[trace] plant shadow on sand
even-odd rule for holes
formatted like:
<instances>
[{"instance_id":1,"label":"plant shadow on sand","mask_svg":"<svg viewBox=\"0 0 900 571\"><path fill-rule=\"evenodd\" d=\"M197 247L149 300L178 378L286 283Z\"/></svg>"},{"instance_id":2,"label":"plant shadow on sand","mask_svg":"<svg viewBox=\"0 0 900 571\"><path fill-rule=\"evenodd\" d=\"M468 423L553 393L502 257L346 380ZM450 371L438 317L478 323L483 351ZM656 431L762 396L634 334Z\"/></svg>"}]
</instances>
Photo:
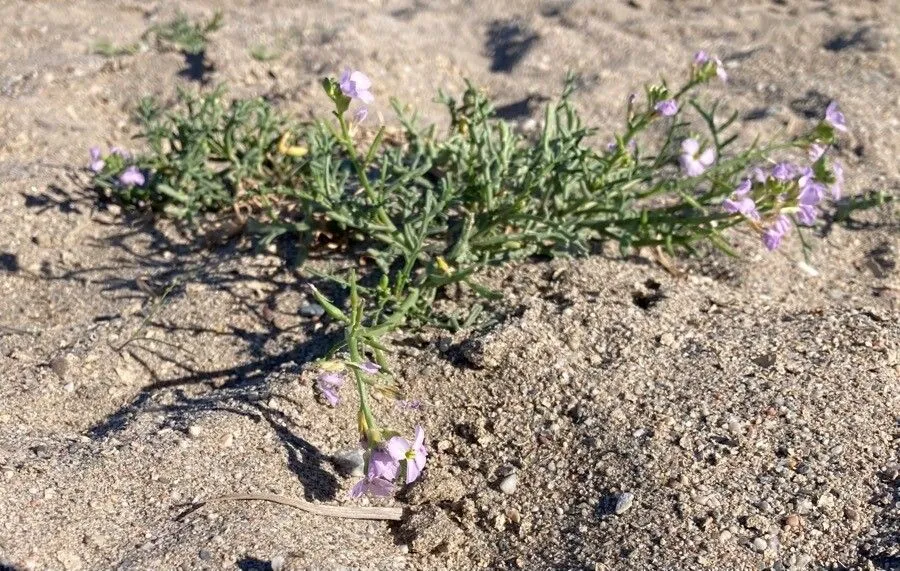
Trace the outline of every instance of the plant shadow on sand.
<instances>
[{"instance_id":1,"label":"plant shadow on sand","mask_svg":"<svg viewBox=\"0 0 900 571\"><path fill-rule=\"evenodd\" d=\"M186 228L178 230L174 235L142 215L125 215L117 219L104 212L110 207L91 190L68 191L53 185L43 192L24 195L26 204L35 209L100 213L93 221L108 228L92 245L103 250L103 263L41 277L47 281L93 282L116 299L142 302L144 319L137 333L112 349L129 357L145 369L151 381L123 406L91 427L86 434L95 439L105 439L126 428L139 415L148 413L163 414L168 427L187 429L198 415L211 411L223 411L267 423L287 453L287 464L304 486L305 500L334 500L339 483L324 467L330 458L294 430L291 418L267 404L271 398L285 399L268 391L274 373L298 376L304 364L322 357L336 343L338 332L324 328L313 333L314 321L283 328L276 326L270 311L277 297L311 280L304 278L286 262L273 275L253 263L252 251L234 238L212 246ZM208 290L229 295L236 306L267 326L250 330L234 327L224 331L195 324L186 324L175 315L163 321L153 309L186 295L186 284L200 283ZM198 366L187 349L165 340L183 334L223 336L241 345L242 365L211 369ZM332 284L322 283L319 288L340 300L340 293ZM94 321L112 321L125 315L99 315ZM178 374L161 375L158 370L163 367ZM292 245L287 241L280 250L290 253ZM129 333L136 328L130 323L122 332Z\"/></svg>"}]
</instances>

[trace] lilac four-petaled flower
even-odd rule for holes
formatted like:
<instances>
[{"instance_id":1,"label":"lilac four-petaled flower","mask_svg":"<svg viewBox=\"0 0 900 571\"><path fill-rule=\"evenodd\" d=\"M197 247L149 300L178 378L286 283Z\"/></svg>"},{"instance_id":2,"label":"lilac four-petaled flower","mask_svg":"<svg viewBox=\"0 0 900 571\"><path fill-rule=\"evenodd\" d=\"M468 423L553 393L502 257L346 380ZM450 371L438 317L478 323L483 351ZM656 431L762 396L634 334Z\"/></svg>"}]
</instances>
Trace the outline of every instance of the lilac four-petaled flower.
<instances>
[{"instance_id":1,"label":"lilac four-petaled flower","mask_svg":"<svg viewBox=\"0 0 900 571\"><path fill-rule=\"evenodd\" d=\"M398 462L406 460L406 484L411 483L417 479L425 465L427 456L427 451L424 444L425 436L423 427L417 427L415 431L415 438L412 444L403 437L394 437L389 440L385 448L387 452L394 460Z\"/></svg>"},{"instance_id":2,"label":"lilac four-petaled flower","mask_svg":"<svg viewBox=\"0 0 900 571\"><path fill-rule=\"evenodd\" d=\"M668 117L674 116L678 111L679 107L677 101L674 99L668 99L658 102L654 107L654 109L663 116Z\"/></svg>"},{"instance_id":3,"label":"lilac four-petaled flower","mask_svg":"<svg viewBox=\"0 0 900 571\"><path fill-rule=\"evenodd\" d=\"M833 101L826 107L825 117L825 121L835 129L844 132L848 131L847 130L845 115L841 112L837 102Z\"/></svg>"},{"instance_id":4,"label":"lilac four-petaled flower","mask_svg":"<svg viewBox=\"0 0 900 571\"><path fill-rule=\"evenodd\" d=\"M324 372L317 378L317 387L328 403L333 407L338 405L340 401L339 390L345 382L345 378L343 374L335 372Z\"/></svg>"},{"instance_id":5,"label":"lilac four-petaled flower","mask_svg":"<svg viewBox=\"0 0 900 571\"><path fill-rule=\"evenodd\" d=\"M90 154L90 170L94 172L94 173L98 173L104 169L105 163L104 159L102 157L100 149L97 147L92 147L89 152Z\"/></svg>"},{"instance_id":6,"label":"lilac four-petaled flower","mask_svg":"<svg viewBox=\"0 0 900 571\"><path fill-rule=\"evenodd\" d=\"M124 186L142 186L145 182L145 178L143 174L136 166L133 165L126 168L119 176L119 182Z\"/></svg>"},{"instance_id":7,"label":"lilac four-petaled flower","mask_svg":"<svg viewBox=\"0 0 900 571\"><path fill-rule=\"evenodd\" d=\"M785 182L792 180L798 173L798 167L791 163L786 162L776 163L772 169L772 177L778 181Z\"/></svg>"},{"instance_id":8,"label":"lilac four-petaled flower","mask_svg":"<svg viewBox=\"0 0 900 571\"><path fill-rule=\"evenodd\" d=\"M352 99L358 99L367 105L374 102L374 96L370 91L372 84L370 79L363 72L352 70L345 70L340 78L339 85L341 90L344 95Z\"/></svg>"},{"instance_id":9,"label":"lilac four-petaled flower","mask_svg":"<svg viewBox=\"0 0 900 571\"><path fill-rule=\"evenodd\" d=\"M769 251L773 251L779 247L785 234L790 231L791 227L790 219L782 213L774 222L763 234L762 239L764 245Z\"/></svg>"},{"instance_id":10,"label":"lilac four-petaled flower","mask_svg":"<svg viewBox=\"0 0 900 571\"><path fill-rule=\"evenodd\" d=\"M749 179L745 179L733 190L733 198L728 198L723 201L722 206L725 211L731 213L738 213L753 220L759 220L760 216L754 200L749 195L752 188L752 181Z\"/></svg>"},{"instance_id":11,"label":"lilac four-petaled flower","mask_svg":"<svg viewBox=\"0 0 900 571\"><path fill-rule=\"evenodd\" d=\"M723 63L718 57L710 57L705 51L701 50L696 53L694 57L694 63L697 65L703 65L707 63L711 60L714 62L716 74L719 79L724 82L727 82L728 76Z\"/></svg>"},{"instance_id":12,"label":"lilac four-petaled flower","mask_svg":"<svg viewBox=\"0 0 900 571\"><path fill-rule=\"evenodd\" d=\"M698 176L714 163L715 159L715 151L711 147L701 151L700 143L696 139L688 138L683 141L681 145L681 153L679 160L684 174L690 177Z\"/></svg>"}]
</instances>

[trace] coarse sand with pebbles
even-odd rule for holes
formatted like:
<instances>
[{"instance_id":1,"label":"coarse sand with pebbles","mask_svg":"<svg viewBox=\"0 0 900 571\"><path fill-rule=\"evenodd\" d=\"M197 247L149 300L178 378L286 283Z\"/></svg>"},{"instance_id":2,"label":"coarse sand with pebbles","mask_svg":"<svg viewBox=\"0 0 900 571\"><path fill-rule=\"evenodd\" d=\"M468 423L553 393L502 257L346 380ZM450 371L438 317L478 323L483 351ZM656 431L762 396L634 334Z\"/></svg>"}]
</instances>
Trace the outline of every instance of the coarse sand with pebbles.
<instances>
[{"instance_id":1,"label":"coarse sand with pebbles","mask_svg":"<svg viewBox=\"0 0 900 571\"><path fill-rule=\"evenodd\" d=\"M393 365L416 408L376 402L383 423L409 432L417 423L426 426L429 463L424 479L395 500L362 501L406 508L400 523L326 518L267 501L222 501L196 507L195 500L236 493L270 493L335 505L349 505L357 425L352 403L327 408L315 397L309 361L321 355L340 332L310 305L303 268L291 268L277 252L256 252L248 239L209 246L187 228L131 215L85 191L87 147L135 144L130 114L144 94L171 101L178 86L229 84L232 96L265 95L300 118L328 113L317 79L350 66L367 72L378 100L369 121L392 121L389 94L420 108L425 119L447 124L433 97L439 89L458 94L466 77L493 95L502 115L526 131L540 125L542 102L558 95L566 70L583 76L576 100L586 119L608 133L619 127L626 95L662 75L675 79L698 48L721 56L731 78L709 89L740 112L744 139L809 128L830 100L839 100L851 129L838 148L850 195L875 190L900 195L899 1L628 1L466 2L453 0L180 2L191 16L225 15L199 68L179 55L151 49L112 59L92 54L91 46L103 39L122 45L175 14L175 2L8 1L0 4L0 392L0 569L564 569L613 570L900 569L900 230L897 207L888 205L822 229L806 266L795 238L779 254L765 254L754 235L734 234L740 259L712 252L661 266L649 250L624 259L612 250L585 259L529 262L487 272L481 280L505 293L503 310L490 327L455 334L429 329L394 335ZM250 56L257 45L273 55L265 62ZM444 303L468 303L465 291Z\"/></svg>"}]
</instances>

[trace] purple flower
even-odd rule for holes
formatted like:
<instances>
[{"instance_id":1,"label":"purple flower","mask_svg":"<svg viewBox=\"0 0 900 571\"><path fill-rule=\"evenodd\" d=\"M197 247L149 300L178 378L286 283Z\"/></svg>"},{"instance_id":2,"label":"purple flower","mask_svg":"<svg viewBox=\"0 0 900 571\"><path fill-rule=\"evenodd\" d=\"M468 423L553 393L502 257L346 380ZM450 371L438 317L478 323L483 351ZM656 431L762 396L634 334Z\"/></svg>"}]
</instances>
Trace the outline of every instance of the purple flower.
<instances>
[{"instance_id":1,"label":"purple flower","mask_svg":"<svg viewBox=\"0 0 900 571\"><path fill-rule=\"evenodd\" d=\"M768 176L764 170L760 167L754 167L751 172L752 178L757 182L764 184L767 182Z\"/></svg>"},{"instance_id":2,"label":"purple flower","mask_svg":"<svg viewBox=\"0 0 900 571\"><path fill-rule=\"evenodd\" d=\"M372 84L370 79L366 75L359 71L345 70L340 78L339 85L342 92L346 97L359 99L367 105L374 102L374 96L370 90Z\"/></svg>"},{"instance_id":3,"label":"purple flower","mask_svg":"<svg viewBox=\"0 0 900 571\"><path fill-rule=\"evenodd\" d=\"M723 63L720 59L716 57L713 60L716 66L716 74L722 82L727 82L728 76Z\"/></svg>"},{"instance_id":4,"label":"purple flower","mask_svg":"<svg viewBox=\"0 0 900 571\"><path fill-rule=\"evenodd\" d=\"M808 149L808 156L810 161L813 162L817 161L824 153L826 149L825 147L817 143L813 143Z\"/></svg>"},{"instance_id":5,"label":"purple flower","mask_svg":"<svg viewBox=\"0 0 900 571\"><path fill-rule=\"evenodd\" d=\"M372 453L369 463L368 475L370 479L380 478L388 481L392 481L396 478L399 468L399 462L385 451L376 449Z\"/></svg>"},{"instance_id":6,"label":"purple flower","mask_svg":"<svg viewBox=\"0 0 900 571\"><path fill-rule=\"evenodd\" d=\"M142 186L145 182L145 177L136 166L133 165L126 168L119 176L119 182L124 186Z\"/></svg>"},{"instance_id":7,"label":"purple flower","mask_svg":"<svg viewBox=\"0 0 900 571\"><path fill-rule=\"evenodd\" d=\"M346 380L342 374L333 372L326 372L319 375L317 382L317 387L332 407L336 406L340 402L340 398L338 392L340 388Z\"/></svg>"},{"instance_id":8,"label":"purple flower","mask_svg":"<svg viewBox=\"0 0 900 571\"><path fill-rule=\"evenodd\" d=\"M773 251L779 247L784 236L790 229L791 227L790 219L784 215L780 215L775 221L772 226L763 233L762 240L764 245L769 251Z\"/></svg>"},{"instance_id":9,"label":"purple flower","mask_svg":"<svg viewBox=\"0 0 900 571\"><path fill-rule=\"evenodd\" d=\"M837 102L833 101L826 107L825 117L825 121L831 125L835 129L845 132L847 131L845 116L840 110Z\"/></svg>"},{"instance_id":10,"label":"purple flower","mask_svg":"<svg viewBox=\"0 0 900 571\"><path fill-rule=\"evenodd\" d=\"M798 200L799 204L804 205L814 206L823 200L826 190L825 186L814 180L808 180L801 190L798 196Z\"/></svg>"},{"instance_id":11,"label":"purple flower","mask_svg":"<svg viewBox=\"0 0 900 571\"><path fill-rule=\"evenodd\" d=\"M835 178L835 181L831 187L832 200L839 200L842 195L842 189L844 181L843 169L841 164L839 162L835 161L832 167Z\"/></svg>"},{"instance_id":12,"label":"purple flower","mask_svg":"<svg viewBox=\"0 0 900 571\"><path fill-rule=\"evenodd\" d=\"M768 251L773 251L777 249L780 245L783 237L783 235L771 229L764 231L762 236L762 240L765 247Z\"/></svg>"},{"instance_id":13,"label":"purple flower","mask_svg":"<svg viewBox=\"0 0 900 571\"><path fill-rule=\"evenodd\" d=\"M722 202L724 211L731 213L739 213L751 219L758 220L760 217L753 199L745 196L736 200L730 199L726 199Z\"/></svg>"},{"instance_id":14,"label":"purple flower","mask_svg":"<svg viewBox=\"0 0 900 571\"><path fill-rule=\"evenodd\" d=\"M378 365L370 361L366 361L358 365L359 369L364 372L368 374L377 374L382 368Z\"/></svg>"},{"instance_id":15,"label":"purple flower","mask_svg":"<svg viewBox=\"0 0 900 571\"><path fill-rule=\"evenodd\" d=\"M90 154L90 168L93 172L98 173L104 169L105 163L101 156L101 150L97 147L92 147L89 152Z\"/></svg>"},{"instance_id":16,"label":"purple flower","mask_svg":"<svg viewBox=\"0 0 900 571\"><path fill-rule=\"evenodd\" d=\"M371 478L367 476L355 485L353 487L350 492L350 497L355 499L367 494L380 497L389 497L393 494L394 488L392 483L381 478Z\"/></svg>"},{"instance_id":17,"label":"purple flower","mask_svg":"<svg viewBox=\"0 0 900 571\"><path fill-rule=\"evenodd\" d=\"M797 166L787 162L783 162L775 165L772 169L772 176L777 180L784 182L788 181L794 178L798 173Z\"/></svg>"},{"instance_id":18,"label":"purple flower","mask_svg":"<svg viewBox=\"0 0 900 571\"><path fill-rule=\"evenodd\" d=\"M657 103L654 108L655 110L663 116L668 117L674 116L678 111L679 107L677 101L673 99L667 99Z\"/></svg>"},{"instance_id":19,"label":"purple flower","mask_svg":"<svg viewBox=\"0 0 900 571\"><path fill-rule=\"evenodd\" d=\"M700 153L700 143L694 139L689 138L682 141L681 147L682 153L679 159L683 172L690 177L698 176L704 172L706 168L714 163L715 159L715 152L712 148L708 148Z\"/></svg>"},{"instance_id":20,"label":"purple flower","mask_svg":"<svg viewBox=\"0 0 900 571\"><path fill-rule=\"evenodd\" d=\"M772 228L779 232L783 235L790 231L791 227L791 222L789 218L784 215L780 215L773 224Z\"/></svg>"},{"instance_id":21,"label":"purple flower","mask_svg":"<svg viewBox=\"0 0 900 571\"><path fill-rule=\"evenodd\" d=\"M357 124L364 122L368 115L368 107L360 107L354 114L354 120Z\"/></svg>"},{"instance_id":22,"label":"purple flower","mask_svg":"<svg viewBox=\"0 0 900 571\"><path fill-rule=\"evenodd\" d=\"M727 82L727 73L724 68L723 62L717 57L710 58L710 57L706 52L701 50L696 53L694 57L694 64L699 66L707 64L711 59L715 65L716 74L723 82Z\"/></svg>"},{"instance_id":23,"label":"purple flower","mask_svg":"<svg viewBox=\"0 0 900 571\"><path fill-rule=\"evenodd\" d=\"M817 213L814 206L800 203L797 215L797 219L800 224L808 226L812 226L815 222Z\"/></svg>"},{"instance_id":24,"label":"purple flower","mask_svg":"<svg viewBox=\"0 0 900 571\"><path fill-rule=\"evenodd\" d=\"M744 179L733 191L734 195L738 197L743 197L747 195L751 191L752 187L752 181L749 179Z\"/></svg>"},{"instance_id":25,"label":"purple flower","mask_svg":"<svg viewBox=\"0 0 900 571\"><path fill-rule=\"evenodd\" d=\"M425 434L423 428L419 426L415 431L415 441L411 444L405 438L399 437L392 437L387 443L386 450L391 457L398 462L406 460L406 483L409 484L416 480L419 476L426 463L427 451L424 445Z\"/></svg>"}]
</instances>

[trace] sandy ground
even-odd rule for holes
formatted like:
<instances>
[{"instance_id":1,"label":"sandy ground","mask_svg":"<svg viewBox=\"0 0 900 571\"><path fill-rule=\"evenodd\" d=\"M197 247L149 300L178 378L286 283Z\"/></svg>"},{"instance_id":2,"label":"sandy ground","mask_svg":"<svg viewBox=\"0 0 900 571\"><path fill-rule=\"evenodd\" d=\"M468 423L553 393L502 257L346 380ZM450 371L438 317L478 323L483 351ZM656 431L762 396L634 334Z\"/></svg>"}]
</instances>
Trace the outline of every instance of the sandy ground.
<instances>
[{"instance_id":1,"label":"sandy ground","mask_svg":"<svg viewBox=\"0 0 900 571\"><path fill-rule=\"evenodd\" d=\"M175 11L169 3L9 1L0 5L0 403L0 569L469 569L900 569L900 381L900 233L896 209L885 208L824 229L811 257L818 278L798 269L796 244L767 256L750 236L734 236L743 257L737 261L713 254L679 262L688 275L676 278L642 256L624 260L611 255L494 270L483 279L506 292L505 311L493 328L454 335L429 330L396 337L396 370L420 411L378 403L384 422L405 430L423 422L432 454L424 482L394 503L409 507L402 525L326 519L278 505L255 502L216 503L188 513L192 500L228 493L270 492L341 505L354 479L340 472L332 457L355 446L353 407L327 408L316 400L305 364L329 346L335 330L304 312L303 273L241 241L209 250L178 228L98 206L81 171L89 145L127 144L134 130L128 115L142 94L171 99L178 85L194 86L181 55L152 51L113 60L89 54L99 38L126 44ZM391 121L386 95L395 95L443 121L433 97L438 88L458 92L465 76L488 89L511 120L539 119L541 101L558 93L566 69L584 75L578 104L592 123L615 129L626 93L663 73L672 78L699 47L723 56L732 80L712 92L726 94L748 133L801 130L834 98L841 102L852 129L839 148L851 192L900 189L898 1L664 2L660 0L526 2L390 1L226 2L224 26L209 48L208 86L227 81L235 95L265 94L299 116L326 111L316 81L349 65L363 69L375 80L380 112ZM209 15L218 2L182 2L189 14ZM279 54L263 64L248 54L258 44ZM179 284L159 307L152 295L175 280Z\"/></svg>"}]
</instances>

